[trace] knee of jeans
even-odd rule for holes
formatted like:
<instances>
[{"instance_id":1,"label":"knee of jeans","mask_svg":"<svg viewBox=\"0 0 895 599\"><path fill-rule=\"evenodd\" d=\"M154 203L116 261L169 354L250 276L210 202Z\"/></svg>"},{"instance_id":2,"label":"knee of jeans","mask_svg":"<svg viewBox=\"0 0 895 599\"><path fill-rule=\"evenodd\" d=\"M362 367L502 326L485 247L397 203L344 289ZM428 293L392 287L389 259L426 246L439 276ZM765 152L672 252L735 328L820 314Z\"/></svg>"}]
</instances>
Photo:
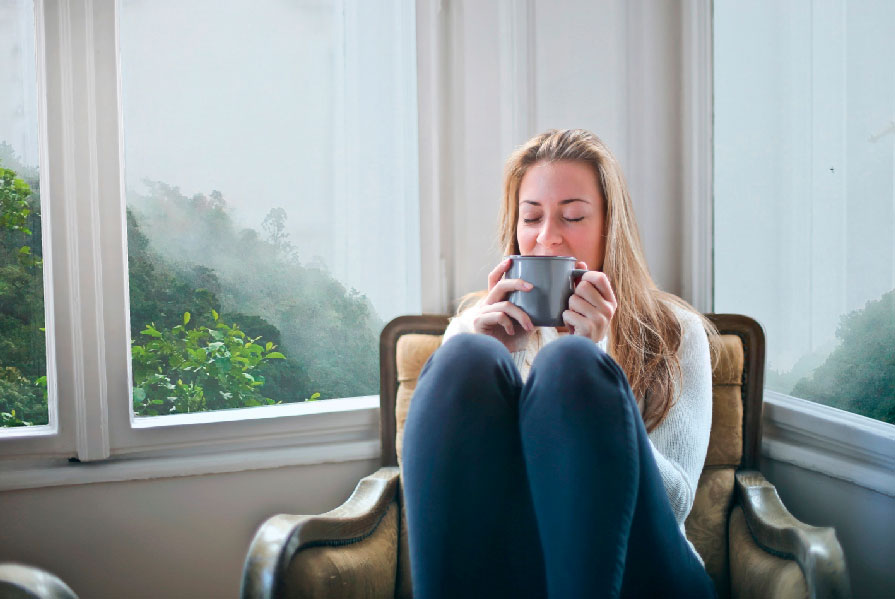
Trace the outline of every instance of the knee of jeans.
<instances>
[{"instance_id":1,"label":"knee of jeans","mask_svg":"<svg viewBox=\"0 0 895 599\"><path fill-rule=\"evenodd\" d=\"M423 372L433 369L448 371L456 375L462 373L467 376L476 373L490 373L494 371L511 371L513 365L511 356L505 347L498 341L490 336L478 334L460 334L451 338L440 347L426 365Z\"/></svg>"},{"instance_id":2,"label":"knee of jeans","mask_svg":"<svg viewBox=\"0 0 895 599\"><path fill-rule=\"evenodd\" d=\"M595 364L602 371L606 371L613 376L617 375L617 367L611 357L594 342L584 337L569 335L556 340L543 347L536 356L533 368L545 369L550 372L556 373L563 372L571 375L583 372L593 372Z\"/></svg>"},{"instance_id":3,"label":"knee of jeans","mask_svg":"<svg viewBox=\"0 0 895 599\"><path fill-rule=\"evenodd\" d=\"M627 395L626 391L628 384L624 373L615 361L593 341L582 337L570 335L549 343L538 353L532 366L532 373L538 376L547 376L559 381L567 381L570 389L599 389L604 392L582 394L574 392L564 394L549 401L556 402L568 401L572 402L585 401L591 404L607 402L609 406L617 405L619 395Z\"/></svg>"}]
</instances>

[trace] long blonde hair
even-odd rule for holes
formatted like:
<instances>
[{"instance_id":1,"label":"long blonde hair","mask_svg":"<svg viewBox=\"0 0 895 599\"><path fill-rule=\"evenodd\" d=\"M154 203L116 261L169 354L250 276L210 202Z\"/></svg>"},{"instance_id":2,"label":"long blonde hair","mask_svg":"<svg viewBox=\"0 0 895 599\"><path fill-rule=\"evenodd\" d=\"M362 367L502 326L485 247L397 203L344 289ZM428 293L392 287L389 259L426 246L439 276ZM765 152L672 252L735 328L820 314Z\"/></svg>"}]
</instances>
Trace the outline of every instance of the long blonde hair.
<instances>
[{"instance_id":1,"label":"long blonde hair","mask_svg":"<svg viewBox=\"0 0 895 599\"><path fill-rule=\"evenodd\" d=\"M699 316L708 335L717 335L716 329L704 316L683 300L659 289L651 278L644 255L629 193L621 167L604 143L595 134L579 129L566 130L551 130L536 136L515 151L506 162L504 191L499 220L499 240L505 255L520 255L516 232L519 211L518 202L519 187L524 176L531 167L541 162L570 161L585 163L594 169L603 195L604 227L602 234L605 245L604 259L601 270L608 276L618 301L618 308L611 321L609 352L625 373L635 397L644 399L643 418L648 431L652 431L667 416L675 397L675 386L681 376L681 366L677 355L682 335L681 325L671 308L674 304Z\"/></svg>"}]
</instances>

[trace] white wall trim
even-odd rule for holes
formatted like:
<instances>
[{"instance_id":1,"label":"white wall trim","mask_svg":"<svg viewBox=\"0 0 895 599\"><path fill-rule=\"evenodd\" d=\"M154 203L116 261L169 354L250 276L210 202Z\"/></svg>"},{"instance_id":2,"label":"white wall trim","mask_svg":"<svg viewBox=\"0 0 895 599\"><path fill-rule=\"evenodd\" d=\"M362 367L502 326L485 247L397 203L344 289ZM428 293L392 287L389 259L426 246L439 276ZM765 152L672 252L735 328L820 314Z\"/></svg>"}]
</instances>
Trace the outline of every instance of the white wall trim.
<instances>
[{"instance_id":1,"label":"white wall trim","mask_svg":"<svg viewBox=\"0 0 895 599\"><path fill-rule=\"evenodd\" d=\"M213 446L206 444L165 448L111 458L102 462L72 463L65 459L24 459L0 461L0 492L43 487L180 477L375 459L380 456L378 397L374 396L343 402L351 408L338 411L327 411L324 405L341 400L322 401L317 414L306 414L293 421L297 428L287 433L240 440L223 439Z\"/></svg>"},{"instance_id":2,"label":"white wall trim","mask_svg":"<svg viewBox=\"0 0 895 599\"><path fill-rule=\"evenodd\" d=\"M449 104L447 40L448 10L443 0L416 0L416 34L418 105L419 190L421 289L421 304L423 313L446 313L450 304L448 250L445 246L453 237L449 219L445 219L446 178L450 167L446 112Z\"/></svg>"},{"instance_id":3,"label":"white wall trim","mask_svg":"<svg viewBox=\"0 0 895 599\"><path fill-rule=\"evenodd\" d=\"M713 66L712 9L711 0L684 0L682 19L682 85L682 174L684 217L683 222L683 238L682 293L684 298L700 311L709 313L713 308L713 140Z\"/></svg>"},{"instance_id":4,"label":"white wall trim","mask_svg":"<svg viewBox=\"0 0 895 599\"><path fill-rule=\"evenodd\" d=\"M184 477L332 463L337 463L375 459L380 456L379 440L368 440L322 445L245 450L210 454L197 454L189 457L177 456L150 458L130 458L114 459L94 464L78 463L56 460L51 462L31 463L16 470L4 468L0 488L0 492L27 489L140 480Z\"/></svg>"},{"instance_id":5,"label":"white wall trim","mask_svg":"<svg viewBox=\"0 0 895 599\"><path fill-rule=\"evenodd\" d=\"M768 458L827 475L891 496L895 496L895 426L813 402L765 389L764 400L762 454Z\"/></svg>"},{"instance_id":6,"label":"white wall trim","mask_svg":"<svg viewBox=\"0 0 895 599\"><path fill-rule=\"evenodd\" d=\"M500 69L500 85L502 104L505 109L501 111L501 125L500 129L502 154L507 155L535 134L536 98L536 74L535 9L533 0L501 0L499 5Z\"/></svg>"}]
</instances>

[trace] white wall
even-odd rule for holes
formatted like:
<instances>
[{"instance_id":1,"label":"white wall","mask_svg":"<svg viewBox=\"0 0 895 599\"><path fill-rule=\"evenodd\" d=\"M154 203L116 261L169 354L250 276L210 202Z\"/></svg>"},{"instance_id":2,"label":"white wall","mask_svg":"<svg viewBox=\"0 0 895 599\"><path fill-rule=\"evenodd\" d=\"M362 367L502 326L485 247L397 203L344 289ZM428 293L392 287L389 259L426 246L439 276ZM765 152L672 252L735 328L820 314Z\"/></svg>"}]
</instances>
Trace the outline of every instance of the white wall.
<instances>
[{"instance_id":1,"label":"white wall","mask_svg":"<svg viewBox=\"0 0 895 599\"><path fill-rule=\"evenodd\" d=\"M660 287L675 293L681 293L682 262L681 87L681 9L678 3L611 0L570 0L560 3L535 0L477 2L460 0L444 3L448 25L445 35L445 61L448 67L444 101L449 117L444 131L443 164L450 172L442 191L450 203L447 241L448 267L447 294L452 301L465 293L486 287L486 275L502 256L495 240L504 161L512 149L535 134L550 128L586 128L604 138L626 171L650 267Z\"/></svg>"},{"instance_id":2,"label":"white wall","mask_svg":"<svg viewBox=\"0 0 895 599\"><path fill-rule=\"evenodd\" d=\"M42 488L0 493L0 561L17 561L42 567L61 577L82 598L238 598L243 560L256 527L269 516L277 513L315 514L334 508L346 499L360 478L378 469L378 460L362 461L203 476Z\"/></svg>"}]
</instances>

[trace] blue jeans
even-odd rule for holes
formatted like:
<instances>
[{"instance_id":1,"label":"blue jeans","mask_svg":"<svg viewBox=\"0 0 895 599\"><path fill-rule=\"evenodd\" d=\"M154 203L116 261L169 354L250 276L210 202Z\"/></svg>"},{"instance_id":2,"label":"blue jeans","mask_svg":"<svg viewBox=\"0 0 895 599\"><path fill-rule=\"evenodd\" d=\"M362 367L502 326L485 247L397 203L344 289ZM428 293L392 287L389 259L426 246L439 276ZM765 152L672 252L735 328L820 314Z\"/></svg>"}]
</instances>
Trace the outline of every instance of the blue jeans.
<instances>
[{"instance_id":1,"label":"blue jeans","mask_svg":"<svg viewBox=\"0 0 895 599\"><path fill-rule=\"evenodd\" d=\"M670 507L635 400L622 369L592 341L569 335L541 348L524 385L508 351L499 342L487 336L465 334L452 338L434 353L421 372L406 424L403 453L403 479L414 593L416 597L587 597L646 596L713 597L714 587L705 570L689 549Z\"/></svg>"}]
</instances>

